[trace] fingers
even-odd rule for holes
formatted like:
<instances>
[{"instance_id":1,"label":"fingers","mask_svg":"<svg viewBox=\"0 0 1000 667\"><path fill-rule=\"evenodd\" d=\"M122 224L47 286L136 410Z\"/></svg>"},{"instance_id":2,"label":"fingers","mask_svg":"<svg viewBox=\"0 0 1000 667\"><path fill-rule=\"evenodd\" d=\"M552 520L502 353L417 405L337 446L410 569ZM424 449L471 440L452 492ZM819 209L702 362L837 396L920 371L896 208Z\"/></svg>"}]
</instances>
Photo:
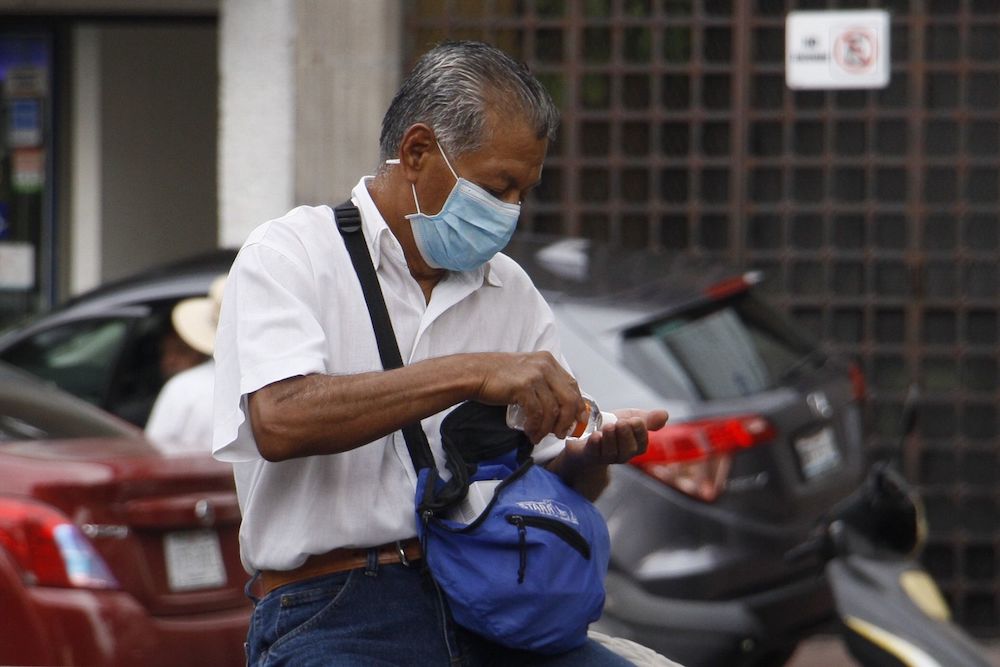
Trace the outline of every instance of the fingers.
<instances>
[{"instance_id":1,"label":"fingers","mask_svg":"<svg viewBox=\"0 0 1000 667\"><path fill-rule=\"evenodd\" d=\"M648 430L657 430L665 425L668 419L668 414L666 410L660 409L648 410L650 411L635 409L622 409L615 411L615 415L620 419L638 417L643 419Z\"/></svg>"},{"instance_id":2,"label":"fingers","mask_svg":"<svg viewBox=\"0 0 1000 667\"><path fill-rule=\"evenodd\" d=\"M492 386L498 386L506 394L501 397L503 402L519 404L525 416L525 433L534 444L551 433L561 438L568 434L585 408L578 385L573 377L547 352L519 355L508 355L498 363L493 372L494 376Z\"/></svg>"},{"instance_id":3,"label":"fingers","mask_svg":"<svg viewBox=\"0 0 1000 667\"><path fill-rule=\"evenodd\" d=\"M645 418L645 423L647 430L657 430L661 428L665 425L669 418L668 412L666 410L658 409L647 412Z\"/></svg>"},{"instance_id":4,"label":"fingers","mask_svg":"<svg viewBox=\"0 0 1000 667\"><path fill-rule=\"evenodd\" d=\"M616 423L605 426L583 443L580 452L588 464L601 465L624 463L645 451L648 443L648 431L660 428L666 423L668 416L665 410L642 411L638 410L622 410L615 413L619 417Z\"/></svg>"},{"instance_id":5,"label":"fingers","mask_svg":"<svg viewBox=\"0 0 1000 667\"><path fill-rule=\"evenodd\" d=\"M623 463L645 451L647 440L647 429L644 421L637 416L624 419L620 419L614 424L601 429L601 439L599 443L601 447L601 463Z\"/></svg>"},{"instance_id":6,"label":"fingers","mask_svg":"<svg viewBox=\"0 0 1000 667\"><path fill-rule=\"evenodd\" d=\"M533 399L522 405L527 416L525 432L531 441L536 443L549 434L553 434L560 438L566 437L586 412L585 405L573 383L573 388L548 385L535 390Z\"/></svg>"}]
</instances>

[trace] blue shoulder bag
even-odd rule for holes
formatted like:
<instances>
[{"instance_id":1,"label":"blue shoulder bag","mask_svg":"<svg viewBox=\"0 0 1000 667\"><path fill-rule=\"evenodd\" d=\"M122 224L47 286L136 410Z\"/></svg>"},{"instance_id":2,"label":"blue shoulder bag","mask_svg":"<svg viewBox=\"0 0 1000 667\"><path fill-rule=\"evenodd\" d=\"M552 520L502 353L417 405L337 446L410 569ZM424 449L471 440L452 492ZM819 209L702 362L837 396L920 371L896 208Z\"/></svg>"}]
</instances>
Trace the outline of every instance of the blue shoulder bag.
<instances>
[{"instance_id":1,"label":"blue shoulder bag","mask_svg":"<svg viewBox=\"0 0 1000 667\"><path fill-rule=\"evenodd\" d=\"M610 541L606 523L594 505L530 457L532 446L523 433L505 426L504 407L463 402L442 421L441 434L449 480L441 478L420 423L402 428L410 457L418 476L415 504L418 535L423 546L424 563L445 596L456 624L507 647L550 654L564 652L586 643L588 625L599 618L603 608ZM364 238L359 211L348 200L333 211L357 273L373 324L384 369L403 366L390 320Z\"/></svg>"}]
</instances>

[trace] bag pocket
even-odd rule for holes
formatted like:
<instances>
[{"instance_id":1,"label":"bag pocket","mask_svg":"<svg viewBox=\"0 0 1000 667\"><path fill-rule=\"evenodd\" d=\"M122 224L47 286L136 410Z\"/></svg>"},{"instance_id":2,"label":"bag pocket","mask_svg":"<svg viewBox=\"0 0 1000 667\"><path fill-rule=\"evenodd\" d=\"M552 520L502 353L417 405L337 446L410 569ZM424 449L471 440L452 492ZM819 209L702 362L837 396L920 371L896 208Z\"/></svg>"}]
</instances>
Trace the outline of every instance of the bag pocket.
<instances>
[{"instance_id":1,"label":"bag pocket","mask_svg":"<svg viewBox=\"0 0 1000 667\"><path fill-rule=\"evenodd\" d=\"M558 519L520 514L510 514L506 516L506 520L517 528L519 536L519 544L520 560L518 572L518 584L524 582L528 562L528 528L546 531L555 535L565 542L584 558L590 561L591 555L590 545L580 533Z\"/></svg>"}]
</instances>

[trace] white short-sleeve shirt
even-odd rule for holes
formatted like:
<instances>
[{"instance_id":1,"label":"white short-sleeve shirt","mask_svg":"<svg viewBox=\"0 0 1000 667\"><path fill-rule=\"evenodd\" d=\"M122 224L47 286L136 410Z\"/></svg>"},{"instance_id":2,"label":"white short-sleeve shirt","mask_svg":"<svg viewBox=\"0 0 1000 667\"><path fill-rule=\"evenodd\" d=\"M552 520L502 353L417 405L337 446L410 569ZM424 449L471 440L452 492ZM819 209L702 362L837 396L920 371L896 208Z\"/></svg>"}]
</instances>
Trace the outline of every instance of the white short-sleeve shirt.
<instances>
[{"instance_id":1,"label":"white short-sleeve shirt","mask_svg":"<svg viewBox=\"0 0 1000 667\"><path fill-rule=\"evenodd\" d=\"M376 371L382 368L369 315L356 275L329 206L299 207L254 229L240 250L226 285L215 347L216 371L214 449L216 458L233 463L242 514L241 556L248 571L294 569L308 556L340 547L368 547L415 536L414 498L416 479L401 432L344 453L267 463L258 453L246 414L247 396L263 386L289 377L317 373L336 375ZM360 209L365 235L405 364L456 353L484 351L516 352L549 350L560 360L552 312L523 270L511 259L499 253L486 265L470 272L450 272L434 289L429 304L407 268L401 246L387 227L368 192L366 177L352 190L352 200ZM421 421L432 449L443 470L439 429L445 411ZM551 439L536 447L536 458L545 459L555 454L562 442Z\"/></svg>"},{"instance_id":2,"label":"white short-sleeve shirt","mask_svg":"<svg viewBox=\"0 0 1000 667\"><path fill-rule=\"evenodd\" d=\"M214 364L211 359L172 376L165 384L158 395L145 428L145 433L159 449L167 453L183 453L198 452L206 454L211 451L213 440L213 428Z\"/></svg>"}]
</instances>

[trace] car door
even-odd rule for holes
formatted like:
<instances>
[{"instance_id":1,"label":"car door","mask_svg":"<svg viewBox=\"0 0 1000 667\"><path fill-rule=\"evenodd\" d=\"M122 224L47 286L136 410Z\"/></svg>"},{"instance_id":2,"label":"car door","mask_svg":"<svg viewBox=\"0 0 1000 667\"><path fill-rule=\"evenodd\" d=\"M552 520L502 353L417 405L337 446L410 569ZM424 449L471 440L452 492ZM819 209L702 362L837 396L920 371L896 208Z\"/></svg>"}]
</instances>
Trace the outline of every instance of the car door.
<instances>
[{"instance_id":1,"label":"car door","mask_svg":"<svg viewBox=\"0 0 1000 667\"><path fill-rule=\"evenodd\" d=\"M164 380L159 369L159 343L169 327L169 311L172 303L136 305L90 316L85 315L55 323L46 328L32 332L0 353L0 359L34 374L91 403L99 406L140 427L144 426L154 401Z\"/></svg>"}]
</instances>

